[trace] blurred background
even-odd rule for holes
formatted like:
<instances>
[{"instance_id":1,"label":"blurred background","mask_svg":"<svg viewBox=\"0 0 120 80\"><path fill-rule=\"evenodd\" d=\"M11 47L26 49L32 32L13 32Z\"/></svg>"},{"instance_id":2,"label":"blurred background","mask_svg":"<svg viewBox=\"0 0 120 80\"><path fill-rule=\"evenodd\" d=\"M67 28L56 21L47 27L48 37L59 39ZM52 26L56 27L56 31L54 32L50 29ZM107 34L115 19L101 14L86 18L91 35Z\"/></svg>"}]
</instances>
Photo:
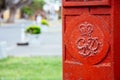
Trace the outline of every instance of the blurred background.
<instances>
[{"instance_id":1,"label":"blurred background","mask_svg":"<svg viewBox=\"0 0 120 80\"><path fill-rule=\"evenodd\" d=\"M0 0L0 80L62 80L62 57L61 59L62 53L62 32L61 13L61 0Z\"/></svg>"},{"instance_id":2,"label":"blurred background","mask_svg":"<svg viewBox=\"0 0 120 80\"><path fill-rule=\"evenodd\" d=\"M50 20L56 20L61 18L61 0L0 0L0 16L1 20L7 20L8 24L9 23L15 22L15 19L23 19L36 20L37 16L39 15L43 18Z\"/></svg>"}]
</instances>

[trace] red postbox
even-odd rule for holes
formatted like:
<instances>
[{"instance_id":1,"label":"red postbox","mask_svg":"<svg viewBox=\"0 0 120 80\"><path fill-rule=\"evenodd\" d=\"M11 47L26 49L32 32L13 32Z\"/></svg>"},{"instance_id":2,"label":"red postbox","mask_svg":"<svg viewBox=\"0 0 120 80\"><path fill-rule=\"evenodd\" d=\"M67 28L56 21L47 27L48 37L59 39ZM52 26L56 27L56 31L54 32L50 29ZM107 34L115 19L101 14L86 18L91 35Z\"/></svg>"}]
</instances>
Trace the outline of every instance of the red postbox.
<instances>
[{"instance_id":1,"label":"red postbox","mask_svg":"<svg viewBox=\"0 0 120 80\"><path fill-rule=\"evenodd\" d=\"M62 0L63 6L62 5L63 21L63 80L120 80L120 33L120 0Z\"/></svg>"}]
</instances>

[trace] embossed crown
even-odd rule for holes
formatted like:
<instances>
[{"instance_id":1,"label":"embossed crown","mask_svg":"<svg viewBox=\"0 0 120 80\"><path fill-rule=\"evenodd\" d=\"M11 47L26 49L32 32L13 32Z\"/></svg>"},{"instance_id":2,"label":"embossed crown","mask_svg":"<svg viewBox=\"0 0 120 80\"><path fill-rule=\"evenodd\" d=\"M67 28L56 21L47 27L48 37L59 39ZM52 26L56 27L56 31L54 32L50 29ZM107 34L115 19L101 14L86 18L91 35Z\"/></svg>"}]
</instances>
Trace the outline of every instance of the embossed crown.
<instances>
[{"instance_id":1,"label":"embossed crown","mask_svg":"<svg viewBox=\"0 0 120 80\"><path fill-rule=\"evenodd\" d=\"M85 23L80 24L79 28L80 28L81 35L84 36L91 36L91 34L93 31L93 25L87 22L83 22Z\"/></svg>"}]
</instances>

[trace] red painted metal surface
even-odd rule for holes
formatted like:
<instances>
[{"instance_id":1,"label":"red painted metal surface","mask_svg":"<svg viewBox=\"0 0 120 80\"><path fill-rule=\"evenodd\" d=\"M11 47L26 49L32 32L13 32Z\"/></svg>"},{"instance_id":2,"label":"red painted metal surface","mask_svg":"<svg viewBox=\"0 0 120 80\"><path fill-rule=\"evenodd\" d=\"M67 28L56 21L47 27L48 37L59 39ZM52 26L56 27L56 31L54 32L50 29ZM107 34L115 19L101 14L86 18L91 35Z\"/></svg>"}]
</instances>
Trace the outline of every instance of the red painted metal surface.
<instances>
[{"instance_id":1,"label":"red painted metal surface","mask_svg":"<svg viewBox=\"0 0 120 80\"><path fill-rule=\"evenodd\" d=\"M108 0L63 0L63 6L106 6L110 5L110 1Z\"/></svg>"},{"instance_id":2,"label":"red painted metal surface","mask_svg":"<svg viewBox=\"0 0 120 80\"><path fill-rule=\"evenodd\" d=\"M119 44L120 42L120 37L119 39L120 33L120 0L63 0L63 8L62 6L63 14L63 80L120 80L120 48L119 50L120 46Z\"/></svg>"}]
</instances>

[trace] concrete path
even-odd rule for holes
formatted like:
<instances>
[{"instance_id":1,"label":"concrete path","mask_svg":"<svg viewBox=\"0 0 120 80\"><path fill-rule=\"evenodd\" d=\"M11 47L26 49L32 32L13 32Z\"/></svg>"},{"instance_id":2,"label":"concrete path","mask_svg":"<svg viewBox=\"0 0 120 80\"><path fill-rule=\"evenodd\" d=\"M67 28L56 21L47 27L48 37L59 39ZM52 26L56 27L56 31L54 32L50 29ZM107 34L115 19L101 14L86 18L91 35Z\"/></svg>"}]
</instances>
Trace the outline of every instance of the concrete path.
<instances>
[{"instance_id":1,"label":"concrete path","mask_svg":"<svg viewBox=\"0 0 120 80\"><path fill-rule=\"evenodd\" d=\"M48 30L49 31L43 32L42 33L38 39L30 40L29 46L17 46L16 43L19 42L20 42L21 38L21 32L22 24L26 23L28 25L35 22L29 21L18 21L17 23L13 24L2 24L2 26L0 28L0 41L6 41L7 43L7 54L8 56L23 57L38 56L61 56L62 54L62 30L61 21L50 21L49 24L50 22L50 26Z\"/></svg>"}]
</instances>

